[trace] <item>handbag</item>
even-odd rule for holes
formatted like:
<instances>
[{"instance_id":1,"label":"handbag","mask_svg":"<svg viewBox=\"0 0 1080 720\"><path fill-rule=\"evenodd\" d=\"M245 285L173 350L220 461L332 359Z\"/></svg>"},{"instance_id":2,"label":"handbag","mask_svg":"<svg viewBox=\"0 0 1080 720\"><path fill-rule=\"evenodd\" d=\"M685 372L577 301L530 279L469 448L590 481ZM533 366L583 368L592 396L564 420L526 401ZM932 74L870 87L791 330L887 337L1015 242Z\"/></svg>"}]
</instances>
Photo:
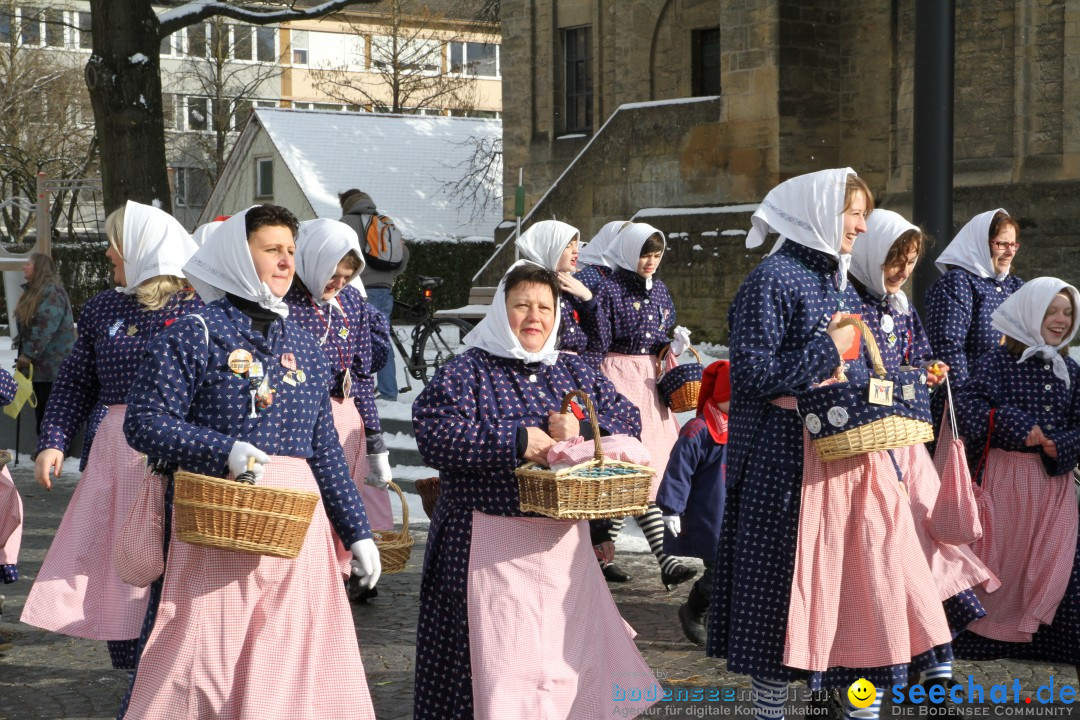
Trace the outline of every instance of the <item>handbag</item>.
<instances>
[{"instance_id":1,"label":"handbag","mask_svg":"<svg viewBox=\"0 0 1080 720\"><path fill-rule=\"evenodd\" d=\"M36 393L35 395L32 382L33 372L32 364L29 369L29 375L24 375L21 371L17 370L12 374L17 384L17 390L14 398L11 403L7 404L3 408L4 413L12 418L16 418L21 411L24 405L28 403L31 408L36 408L37 404Z\"/></svg>"},{"instance_id":2,"label":"handbag","mask_svg":"<svg viewBox=\"0 0 1080 720\"><path fill-rule=\"evenodd\" d=\"M903 367L891 373L884 368L879 349L871 331L861 319L849 316L840 321L840 326L855 326L861 333L873 366L873 373L868 380L848 380L841 373L839 381L813 387L797 395L797 409L820 459L827 462L874 451L900 448L932 440L933 435L926 370L921 368Z\"/></svg>"},{"instance_id":3,"label":"handbag","mask_svg":"<svg viewBox=\"0 0 1080 720\"><path fill-rule=\"evenodd\" d=\"M982 491L973 483L967 463L964 441L959 437L949 382L947 374L945 377L948 413L943 418L934 460L941 482L940 489L935 503L926 521L927 530L934 539L944 544L963 545L970 544L980 539L983 534L979 513L979 501L976 495Z\"/></svg>"},{"instance_id":4,"label":"handbag","mask_svg":"<svg viewBox=\"0 0 1080 720\"><path fill-rule=\"evenodd\" d=\"M161 576L164 571L164 522L166 477L148 464L142 486L114 543L114 565L118 576L123 582L136 587L146 587Z\"/></svg>"}]
</instances>

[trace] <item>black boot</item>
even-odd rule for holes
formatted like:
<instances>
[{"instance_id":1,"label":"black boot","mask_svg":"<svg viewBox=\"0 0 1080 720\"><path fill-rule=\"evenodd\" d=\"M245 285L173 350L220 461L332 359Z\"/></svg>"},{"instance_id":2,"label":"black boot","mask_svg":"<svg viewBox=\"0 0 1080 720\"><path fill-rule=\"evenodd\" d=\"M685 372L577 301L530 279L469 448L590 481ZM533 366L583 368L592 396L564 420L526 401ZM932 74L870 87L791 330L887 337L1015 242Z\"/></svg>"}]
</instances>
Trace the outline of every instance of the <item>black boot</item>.
<instances>
[{"instance_id":1,"label":"black boot","mask_svg":"<svg viewBox=\"0 0 1080 720\"><path fill-rule=\"evenodd\" d=\"M697 612L691 608L689 601L680 606L678 610L678 615L683 632L687 639L696 645L700 646L705 644L707 639L706 624L707 612Z\"/></svg>"},{"instance_id":2,"label":"black boot","mask_svg":"<svg viewBox=\"0 0 1080 720\"><path fill-rule=\"evenodd\" d=\"M631 576L630 576L613 563L609 563L601 566L603 574L607 581L614 582L627 582L631 580Z\"/></svg>"},{"instance_id":3,"label":"black boot","mask_svg":"<svg viewBox=\"0 0 1080 720\"><path fill-rule=\"evenodd\" d=\"M346 590L348 598L351 602L358 604L366 604L368 600L378 596L378 592L377 588L366 589L361 586L360 581L360 577L355 575L351 575L346 582Z\"/></svg>"},{"instance_id":4,"label":"black boot","mask_svg":"<svg viewBox=\"0 0 1080 720\"><path fill-rule=\"evenodd\" d=\"M667 590L672 591L677 586L695 577L697 573L697 569L681 564L676 564L672 569L670 573L661 570L661 579L663 584Z\"/></svg>"}]
</instances>

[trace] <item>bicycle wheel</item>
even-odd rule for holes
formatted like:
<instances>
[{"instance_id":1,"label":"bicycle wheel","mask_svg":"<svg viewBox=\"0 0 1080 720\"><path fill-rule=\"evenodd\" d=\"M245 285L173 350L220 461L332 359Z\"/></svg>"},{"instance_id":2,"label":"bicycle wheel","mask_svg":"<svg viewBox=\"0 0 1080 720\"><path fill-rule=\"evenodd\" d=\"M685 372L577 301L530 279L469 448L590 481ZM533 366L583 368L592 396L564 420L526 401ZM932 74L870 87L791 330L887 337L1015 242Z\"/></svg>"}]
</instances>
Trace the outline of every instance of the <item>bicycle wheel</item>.
<instances>
[{"instance_id":1,"label":"bicycle wheel","mask_svg":"<svg viewBox=\"0 0 1080 720\"><path fill-rule=\"evenodd\" d=\"M422 362L420 369L422 383L426 383L438 368L445 364L463 349L462 341L464 337L471 328L469 324L461 320L449 318L431 320L424 329L417 341L420 349L419 358Z\"/></svg>"}]
</instances>

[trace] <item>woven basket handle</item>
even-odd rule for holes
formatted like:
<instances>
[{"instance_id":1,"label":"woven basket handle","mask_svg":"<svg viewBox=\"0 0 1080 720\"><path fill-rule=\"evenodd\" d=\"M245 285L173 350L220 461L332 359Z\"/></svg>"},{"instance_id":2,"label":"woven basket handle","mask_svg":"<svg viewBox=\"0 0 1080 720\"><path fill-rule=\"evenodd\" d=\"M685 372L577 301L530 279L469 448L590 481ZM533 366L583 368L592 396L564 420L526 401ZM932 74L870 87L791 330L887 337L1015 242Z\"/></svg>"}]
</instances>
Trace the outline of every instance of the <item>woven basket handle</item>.
<instances>
[{"instance_id":1,"label":"woven basket handle","mask_svg":"<svg viewBox=\"0 0 1080 720\"><path fill-rule=\"evenodd\" d=\"M670 351L670 342L663 347L658 355L656 366L657 378L662 377L664 373L663 368L663 363L665 358ZM687 347L693 354L696 360L700 364L701 362L701 358L697 350L692 345Z\"/></svg>"},{"instance_id":2,"label":"woven basket handle","mask_svg":"<svg viewBox=\"0 0 1080 720\"><path fill-rule=\"evenodd\" d=\"M582 400L592 429L594 442L594 459L598 462L602 463L604 459L600 438L600 430L593 403L587 394L582 390L578 389L567 393L562 402L561 413L568 413L571 402L575 397Z\"/></svg>"},{"instance_id":3,"label":"woven basket handle","mask_svg":"<svg viewBox=\"0 0 1080 720\"><path fill-rule=\"evenodd\" d=\"M839 321L838 326L839 328L851 326L855 327L860 331L868 349L875 373L881 378L886 378L887 372L883 364L879 348L877 344L872 331L861 319L850 316L846 316Z\"/></svg>"},{"instance_id":4,"label":"woven basket handle","mask_svg":"<svg viewBox=\"0 0 1080 720\"><path fill-rule=\"evenodd\" d=\"M409 507L402 491L398 485L392 481L390 481L388 487L392 490L397 493L402 507L402 512L403 532L407 532L409 524Z\"/></svg>"}]
</instances>

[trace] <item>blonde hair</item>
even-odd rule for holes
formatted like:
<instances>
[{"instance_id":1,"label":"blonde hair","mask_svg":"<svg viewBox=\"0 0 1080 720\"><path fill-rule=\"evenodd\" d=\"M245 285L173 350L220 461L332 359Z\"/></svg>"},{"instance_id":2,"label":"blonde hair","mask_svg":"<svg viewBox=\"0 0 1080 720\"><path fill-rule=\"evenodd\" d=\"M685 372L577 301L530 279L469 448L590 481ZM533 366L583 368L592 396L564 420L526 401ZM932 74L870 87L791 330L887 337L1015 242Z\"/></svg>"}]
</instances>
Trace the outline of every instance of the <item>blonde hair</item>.
<instances>
[{"instance_id":1,"label":"blonde hair","mask_svg":"<svg viewBox=\"0 0 1080 720\"><path fill-rule=\"evenodd\" d=\"M845 191L844 212L849 209L854 199L855 194L861 191L865 195L866 209L866 214L869 215L874 208L874 197L872 192L866 182L859 176L852 174L848 174L845 186Z\"/></svg>"},{"instance_id":2,"label":"blonde hair","mask_svg":"<svg viewBox=\"0 0 1080 720\"><path fill-rule=\"evenodd\" d=\"M136 300L145 310L152 311L160 310L168 305L176 294L182 291L191 291L190 285L182 278L171 275L160 275L148 279L138 285L133 294ZM105 222L105 230L109 243L123 259L123 233L126 203L108 215Z\"/></svg>"},{"instance_id":3,"label":"blonde hair","mask_svg":"<svg viewBox=\"0 0 1080 720\"><path fill-rule=\"evenodd\" d=\"M35 252L30 255L30 261L33 265L33 275L29 281L26 289L20 297L15 307L15 314L17 325L29 325L32 321L44 292L49 286L62 286L61 280L55 273L55 266L51 257L39 252Z\"/></svg>"},{"instance_id":4,"label":"blonde hair","mask_svg":"<svg viewBox=\"0 0 1080 720\"><path fill-rule=\"evenodd\" d=\"M360 259L356 254L355 251L350 250L346 255L342 257L338 264L347 263L353 272L359 271L362 267L362 263Z\"/></svg>"}]
</instances>

